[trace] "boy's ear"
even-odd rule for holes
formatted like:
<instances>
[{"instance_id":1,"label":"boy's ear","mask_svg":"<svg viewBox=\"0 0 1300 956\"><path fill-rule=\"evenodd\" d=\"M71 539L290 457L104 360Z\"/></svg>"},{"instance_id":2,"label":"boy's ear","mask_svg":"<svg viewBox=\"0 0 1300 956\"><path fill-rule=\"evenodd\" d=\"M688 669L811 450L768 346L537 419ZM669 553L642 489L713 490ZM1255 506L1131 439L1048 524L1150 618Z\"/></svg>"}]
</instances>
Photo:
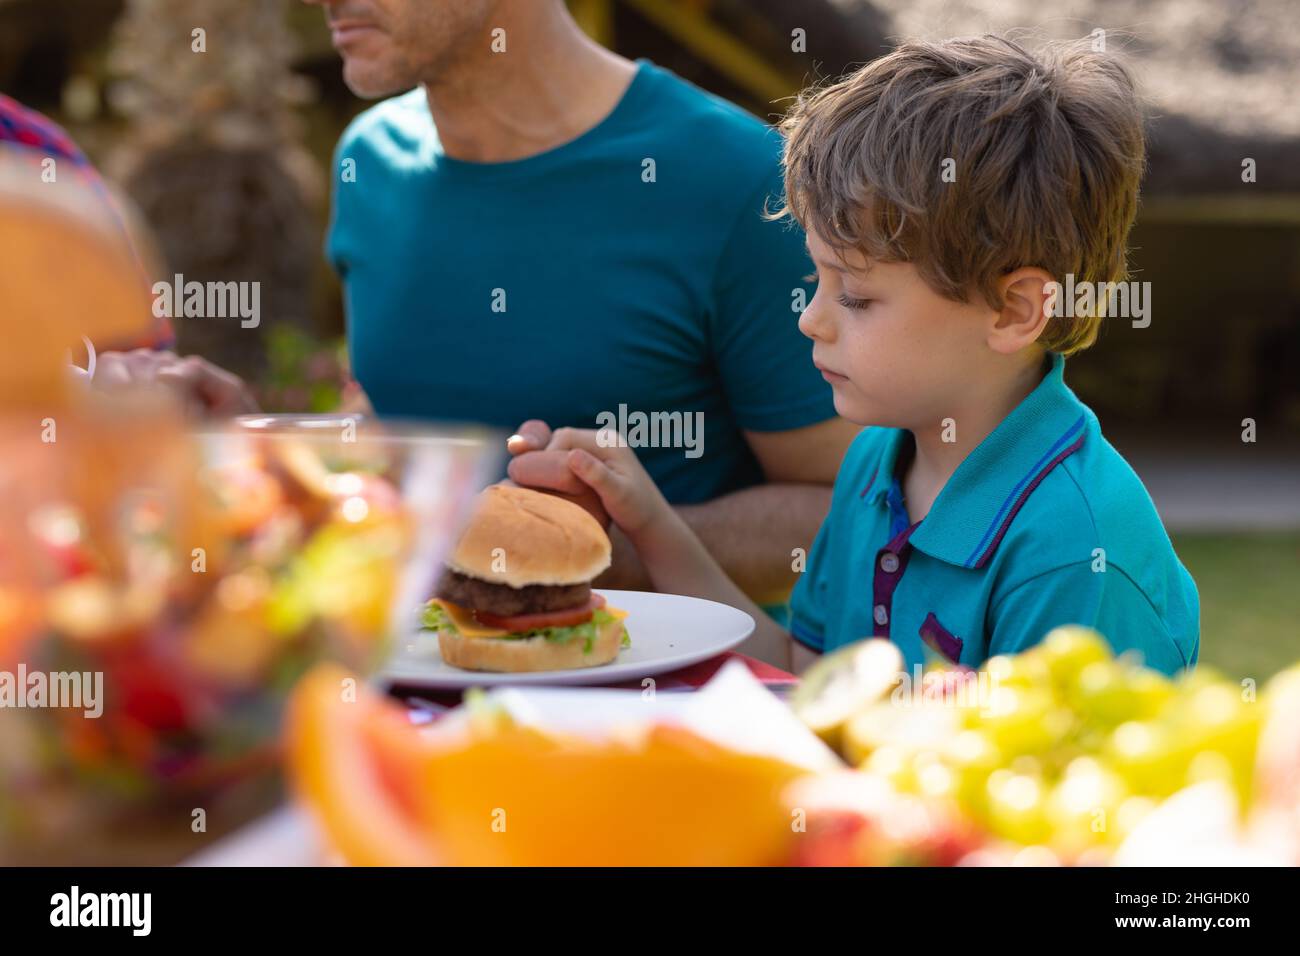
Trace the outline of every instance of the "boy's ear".
<instances>
[{"instance_id":1,"label":"boy's ear","mask_svg":"<svg viewBox=\"0 0 1300 956\"><path fill-rule=\"evenodd\" d=\"M1050 297L1054 280L1050 274L1038 267L1023 267L1007 274L998 281L998 290L1004 304L990 329L988 343L995 352L1011 355L1030 345L1038 339L1050 318Z\"/></svg>"}]
</instances>

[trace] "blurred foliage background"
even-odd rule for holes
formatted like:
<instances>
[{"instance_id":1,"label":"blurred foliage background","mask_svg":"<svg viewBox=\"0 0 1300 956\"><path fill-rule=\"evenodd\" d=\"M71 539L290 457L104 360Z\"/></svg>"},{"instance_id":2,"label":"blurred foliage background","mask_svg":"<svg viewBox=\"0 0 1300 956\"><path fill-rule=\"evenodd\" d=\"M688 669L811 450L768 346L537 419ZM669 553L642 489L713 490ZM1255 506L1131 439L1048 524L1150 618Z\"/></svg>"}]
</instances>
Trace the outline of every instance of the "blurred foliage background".
<instances>
[{"instance_id":1,"label":"blurred foliage background","mask_svg":"<svg viewBox=\"0 0 1300 956\"><path fill-rule=\"evenodd\" d=\"M1072 362L1072 382L1107 422L1173 425L1243 418L1300 426L1300 96L1300 48L1292 0L1247 0L1226 7L1211 0L965 0L569 0L587 31L626 56L646 56L767 118L776 118L796 90L887 51L892 37L1016 31L1034 38L1089 36L1097 28L1127 53L1151 103L1151 163L1133 254L1135 277L1152 283L1154 320L1146 330L1111 322L1097 347ZM0 90L60 120L108 175L127 187L159 234L169 266L190 278L261 279L268 326L252 336L200 320L180 320L179 343L259 382L271 371L270 327L295 329L298 339L332 341L343 333L340 295L319 254L328 208L328 157L345 123L367 105L347 92L319 10L291 0L0 0ZM207 30L208 54L192 54L189 34L196 24ZM1242 161L1249 156L1258 164L1256 182L1242 182Z\"/></svg>"},{"instance_id":2,"label":"blurred foliage background","mask_svg":"<svg viewBox=\"0 0 1300 956\"><path fill-rule=\"evenodd\" d=\"M1235 519L1199 521L1173 529L1178 546L1201 585L1206 629L1205 658L1239 675L1273 670L1300 655L1300 459L1300 98L1300 39L1293 0L841 0L568 0L587 32L628 57L648 57L765 118L776 119L797 90L888 51L892 38L1014 32L1028 40L1096 36L1125 51L1149 102L1150 164L1132 252L1133 278L1151 282L1153 319L1148 329L1112 320L1094 348L1071 360L1070 380L1126 455L1181 435L1239 474L1198 471L1193 514L1211 516L1226 499L1254 495L1252 447L1239 439L1242 419L1255 419L1282 475L1268 486L1272 501L1249 535L1205 533ZM0 90L61 122L98 165L133 197L157 232L169 269L193 280L260 279L265 323L253 334L233 324L177 319L179 351L200 353L254 381L264 406L272 410L327 410L337 403L346 368L341 297L321 253L328 208L330 152L347 121L367 106L347 90L320 11L293 0L0 0ZM1171 455L1138 465L1163 509L1162 482L1177 488L1190 458ZM205 28L208 54L191 53L191 29ZM1255 181L1243 181L1243 161L1255 164Z\"/></svg>"}]
</instances>

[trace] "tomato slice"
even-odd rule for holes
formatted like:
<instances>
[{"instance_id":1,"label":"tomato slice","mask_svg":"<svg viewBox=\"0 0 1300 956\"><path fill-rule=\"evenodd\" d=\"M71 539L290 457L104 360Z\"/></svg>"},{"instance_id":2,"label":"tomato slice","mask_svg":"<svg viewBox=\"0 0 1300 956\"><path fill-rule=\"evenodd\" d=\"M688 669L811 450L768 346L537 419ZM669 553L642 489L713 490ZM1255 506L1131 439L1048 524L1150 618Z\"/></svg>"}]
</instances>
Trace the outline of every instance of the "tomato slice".
<instances>
[{"instance_id":1,"label":"tomato slice","mask_svg":"<svg viewBox=\"0 0 1300 956\"><path fill-rule=\"evenodd\" d=\"M508 616L499 616L483 611L476 611L475 616L480 623L512 632L519 632L548 627L565 627L578 625L591 619L595 610L605 606L605 597L593 591L589 601L577 607L558 611Z\"/></svg>"}]
</instances>

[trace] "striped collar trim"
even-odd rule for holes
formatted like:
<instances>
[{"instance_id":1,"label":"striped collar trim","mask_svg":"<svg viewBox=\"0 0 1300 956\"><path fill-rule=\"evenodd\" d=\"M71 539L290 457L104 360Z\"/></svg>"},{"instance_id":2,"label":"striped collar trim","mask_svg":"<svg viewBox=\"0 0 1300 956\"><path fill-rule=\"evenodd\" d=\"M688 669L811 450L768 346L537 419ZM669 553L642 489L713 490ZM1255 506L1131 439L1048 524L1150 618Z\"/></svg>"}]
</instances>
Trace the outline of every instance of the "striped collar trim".
<instances>
[{"instance_id":1,"label":"striped collar trim","mask_svg":"<svg viewBox=\"0 0 1300 956\"><path fill-rule=\"evenodd\" d=\"M1056 467L1080 449L1096 421L1063 381L1064 358L1052 354L1051 366L1040 383L960 464L909 541L915 548L946 563L965 568L982 568L990 562L1024 504ZM897 458L903 437L902 432L886 445L878 473L866 497L868 501L883 499L882 487L889 484L881 478Z\"/></svg>"}]
</instances>

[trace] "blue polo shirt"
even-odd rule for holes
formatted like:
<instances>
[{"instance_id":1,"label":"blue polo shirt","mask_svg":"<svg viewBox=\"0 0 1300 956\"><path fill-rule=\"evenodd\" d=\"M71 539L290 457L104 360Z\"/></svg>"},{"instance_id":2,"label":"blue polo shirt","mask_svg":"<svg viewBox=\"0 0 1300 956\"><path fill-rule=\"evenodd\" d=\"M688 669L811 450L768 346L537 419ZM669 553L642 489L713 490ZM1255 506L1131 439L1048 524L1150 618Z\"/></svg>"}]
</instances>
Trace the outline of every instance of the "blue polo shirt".
<instances>
[{"instance_id":1,"label":"blue polo shirt","mask_svg":"<svg viewBox=\"0 0 1300 956\"><path fill-rule=\"evenodd\" d=\"M793 637L820 652L869 636L888 637L898 645L910 667L940 660L975 667L992 655L1019 652L1038 642L1053 626L1075 623L1098 628L1118 652L1137 651L1149 667L1171 674L1196 663L1199 644L1199 602L1194 582L1178 559L1151 500L1136 474L1102 435L1096 417L1063 382L1064 358L1053 354L1050 370L1035 390L961 463L921 522L909 521L898 474L913 446L909 431L877 427L865 429L849 450L837 478L830 514L819 532L791 599Z\"/></svg>"},{"instance_id":2,"label":"blue polo shirt","mask_svg":"<svg viewBox=\"0 0 1300 956\"><path fill-rule=\"evenodd\" d=\"M604 120L569 143L520 161L471 163L445 155L422 89L386 101L361 114L344 133L337 151L333 217L326 251L343 281L352 371L380 415L479 422L510 430L530 418L583 429L625 420L633 436L643 416L658 415L695 447L664 445L665 429L642 430L646 442L635 450L670 502L696 504L763 481L764 475L743 434L800 428L835 416L832 392L811 362L811 342L798 331L798 306L813 293L802 232L761 215L781 195L780 136L765 123L644 60L619 103Z\"/></svg>"}]
</instances>

